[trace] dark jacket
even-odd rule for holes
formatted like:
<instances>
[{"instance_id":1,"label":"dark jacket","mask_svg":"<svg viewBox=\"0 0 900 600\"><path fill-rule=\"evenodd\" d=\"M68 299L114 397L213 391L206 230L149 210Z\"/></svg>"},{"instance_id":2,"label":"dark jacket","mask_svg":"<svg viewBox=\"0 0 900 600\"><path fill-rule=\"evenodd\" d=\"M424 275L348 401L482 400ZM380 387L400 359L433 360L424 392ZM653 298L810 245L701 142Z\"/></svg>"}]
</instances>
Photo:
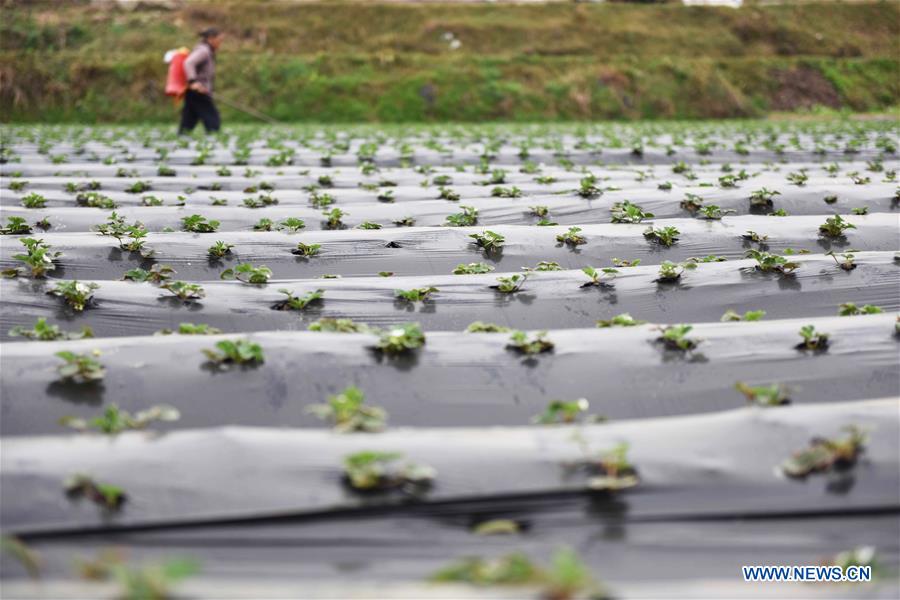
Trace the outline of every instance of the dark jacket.
<instances>
[{"instance_id":1,"label":"dark jacket","mask_svg":"<svg viewBox=\"0 0 900 600\"><path fill-rule=\"evenodd\" d=\"M198 82L205 86L211 95L213 90L215 77L215 52L211 46L205 42L201 42L192 51L184 62L184 71L189 83Z\"/></svg>"}]
</instances>

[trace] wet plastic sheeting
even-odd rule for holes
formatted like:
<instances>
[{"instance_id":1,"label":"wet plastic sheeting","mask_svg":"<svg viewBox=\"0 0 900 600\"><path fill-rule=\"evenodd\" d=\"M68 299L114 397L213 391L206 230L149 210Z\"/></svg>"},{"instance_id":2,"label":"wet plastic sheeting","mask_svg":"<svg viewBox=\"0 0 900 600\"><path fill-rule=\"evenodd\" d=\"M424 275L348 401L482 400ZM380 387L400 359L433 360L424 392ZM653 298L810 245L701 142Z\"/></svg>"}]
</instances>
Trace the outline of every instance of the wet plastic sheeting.
<instances>
[{"instance_id":1,"label":"wet plastic sheeting","mask_svg":"<svg viewBox=\"0 0 900 600\"><path fill-rule=\"evenodd\" d=\"M208 370L201 350L228 336L167 336L5 345L2 390L2 435L62 432L58 419L68 415L92 417L111 402L133 412L161 402L173 404L183 413L179 422L157 426L162 429L239 424L265 426L326 427L305 409L354 383L366 392L368 402L387 408L391 425L429 427L523 425L544 409L548 399L589 399L592 413L614 418L638 418L726 410L744 403L743 396L731 388L737 380L757 385L780 382L791 387L791 399L798 404L836 402L858 397L900 396L900 384L895 371L898 344L890 314L765 322L698 325L691 335L702 340L696 352L685 356L663 351L652 342L660 333L650 325L625 329L558 330L548 333L557 349L529 360L506 348L508 334L428 333L426 344L414 358L390 360L373 353L374 335L305 332L253 334L251 339L263 346L266 362L258 367L217 372ZM62 348L80 351L99 350L108 374L100 386L55 382L56 351ZM800 327L811 322L832 337L829 352L815 355L796 350Z\"/></svg>"},{"instance_id":2,"label":"wet plastic sheeting","mask_svg":"<svg viewBox=\"0 0 900 600\"><path fill-rule=\"evenodd\" d=\"M569 428L517 429L465 429L460 430L398 429L381 434L349 436L323 432L232 427L175 432L156 437L134 432L113 438L86 436L3 438L0 516L22 533L108 525L145 525L286 514L312 514L352 508L367 510L398 502L435 502L575 491L584 488L585 476L563 466L584 457ZM720 414L586 426L580 431L588 448L597 453L622 441L630 444L632 461L641 474L642 486L620 497L627 506L623 519L737 517L770 513L813 514L830 511L879 510L896 507L900 473L900 425L896 398L874 401L765 410L745 409ZM418 500L355 495L341 484L341 458L356 451L371 450L402 452L408 460L433 466L438 472L434 487ZM814 475L798 482L776 474L776 466L816 435L833 436L850 423L871 430L864 456L852 470L836 475ZM86 468L99 480L121 486L130 495L121 513L111 516L89 503L71 503L62 492L61 480Z\"/></svg>"}]
</instances>

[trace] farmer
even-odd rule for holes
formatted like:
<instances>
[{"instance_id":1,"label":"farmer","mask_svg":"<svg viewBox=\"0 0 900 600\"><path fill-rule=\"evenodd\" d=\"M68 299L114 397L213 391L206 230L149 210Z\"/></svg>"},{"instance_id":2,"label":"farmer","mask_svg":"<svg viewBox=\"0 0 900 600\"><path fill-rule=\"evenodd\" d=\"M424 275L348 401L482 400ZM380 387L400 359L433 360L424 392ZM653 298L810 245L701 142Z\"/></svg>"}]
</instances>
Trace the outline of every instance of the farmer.
<instances>
[{"instance_id":1,"label":"farmer","mask_svg":"<svg viewBox=\"0 0 900 600\"><path fill-rule=\"evenodd\" d=\"M207 132L217 132L220 128L220 117L212 97L215 75L215 68L216 52L222 42L224 35L217 29L213 27L203 30L200 34L201 41L193 50L184 61L184 70L188 86L185 93L184 104L178 133L184 133L192 131L200 119Z\"/></svg>"}]
</instances>

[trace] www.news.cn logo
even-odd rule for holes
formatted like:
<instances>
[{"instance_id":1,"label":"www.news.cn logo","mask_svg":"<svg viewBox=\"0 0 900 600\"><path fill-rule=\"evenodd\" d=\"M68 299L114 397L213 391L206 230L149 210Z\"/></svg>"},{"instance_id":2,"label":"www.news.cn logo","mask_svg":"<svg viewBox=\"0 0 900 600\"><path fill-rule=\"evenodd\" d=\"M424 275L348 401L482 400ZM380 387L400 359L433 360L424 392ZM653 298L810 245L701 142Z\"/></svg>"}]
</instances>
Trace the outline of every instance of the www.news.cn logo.
<instances>
[{"instance_id":1,"label":"www.news.cn logo","mask_svg":"<svg viewBox=\"0 0 900 600\"><path fill-rule=\"evenodd\" d=\"M849 566L845 569L839 566L824 566L818 565L796 566L774 565L776 566L742 566L744 580L748 582L866 582L871 581L871 566Z\"/></svg>"}]
</instances>

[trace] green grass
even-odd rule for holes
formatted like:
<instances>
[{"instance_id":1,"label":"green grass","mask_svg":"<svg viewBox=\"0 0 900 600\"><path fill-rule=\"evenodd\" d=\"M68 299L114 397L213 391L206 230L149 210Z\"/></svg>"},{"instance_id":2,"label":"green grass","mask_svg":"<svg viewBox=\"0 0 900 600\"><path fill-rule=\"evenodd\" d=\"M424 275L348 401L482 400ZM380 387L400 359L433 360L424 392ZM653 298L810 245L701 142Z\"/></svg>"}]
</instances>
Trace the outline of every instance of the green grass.
<instances>
[{"instance_id":1,"label":"green grass","mask_svg":"<svg viewBox=\"0 0 900 600\"><path fill-rule=\"evenodd\" d=\"M678 5L573 4L517 5L298 4L257 1L209 5L190 3L179 11L98 9L87 4L19 4L5 10L0 33L0 70L6 77L0 95L3 121L171 121L176 111L160 92L166 72L160 56L166 49L193 41L193 32L209 22L218 24L230 33L219 60L219 92L282 120L330 122L521 121L612 119L756 117L772 112L825 107L858 111L879 111L897 106L900 95L896 46L900 9L896 3L752 6L738 10L688 8ZM449 30L463 43L452 51L442 36ZM223 107L224 119L246 121L252 118Z\"/></svg>"}]
</instances>

